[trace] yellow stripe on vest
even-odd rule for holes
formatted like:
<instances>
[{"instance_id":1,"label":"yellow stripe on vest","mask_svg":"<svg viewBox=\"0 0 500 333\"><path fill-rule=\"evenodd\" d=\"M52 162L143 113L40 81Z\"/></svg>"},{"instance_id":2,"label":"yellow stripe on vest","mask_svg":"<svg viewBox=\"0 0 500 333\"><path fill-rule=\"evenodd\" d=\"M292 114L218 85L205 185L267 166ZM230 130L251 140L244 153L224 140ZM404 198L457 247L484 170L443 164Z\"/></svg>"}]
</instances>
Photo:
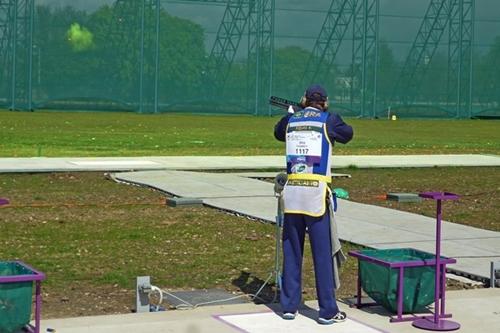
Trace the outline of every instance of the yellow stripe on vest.
<instances>
[{"instance_id":1,"label":"yellow stripe on vest","mask_svg":"<svg viewBox=\"0 0 500 333\"><path fill-rule=\"evenodd\" d=\"M327 176L314 174L289 174L288 177L289 180L311 180L322 181L327 183L331 183L333 181L332 180L331 176Z\"/></svg>"}]
</instances>

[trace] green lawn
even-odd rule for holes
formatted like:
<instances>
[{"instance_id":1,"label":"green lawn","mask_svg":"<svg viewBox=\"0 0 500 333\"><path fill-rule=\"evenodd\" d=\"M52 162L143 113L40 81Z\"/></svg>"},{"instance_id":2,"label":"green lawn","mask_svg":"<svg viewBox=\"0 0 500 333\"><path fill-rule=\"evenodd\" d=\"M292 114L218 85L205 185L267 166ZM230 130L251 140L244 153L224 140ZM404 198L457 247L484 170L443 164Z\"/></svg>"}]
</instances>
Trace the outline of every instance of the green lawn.
<instances>
[{"instance_id":1,"label":"green lawn","mask_svg":"<svg viewBox=\"0 0 500 333\"><path fill-rule=\"evenodd\" d=\"M177 208L166 207L162 193L145 188L120 184L106 179L101 172L76 173L0 174L0 195L10 199L11 205L0 207L0 260L20 259L47 273L47 279L43 284L44 299L43 318L50 318L130 312L135 304L135 277L142 275L150 275L154 284L171 290L217 288L238 292L255 293L267 277L273 266L274 244L274 226L206 207L194 208L185 207ZM335 186L347 188L353 201L379 205L431 216L435 215L435 203L429 200L418 204L393 202L380 200L380 195L389 192L416 192L430 190L445 190L460 194L461 200L443 203L443 216L446 220L500 232L499 212L500 174L497 168L465 168L360 169L347 169L338 171L353 174L351 179L335 179ZM353 296L356 287L357 261L351 258L341 269L342 285L338 297ZM316 298L310 247L306 241L303 290L305 299ZM344 243L344 251L352 250L353 244ZM265 294L271 296L272 288L265 288Z\"/></svg>"},{"instance_id":2,"label":"green lawn","mask_svg":"<svg viewBox=\"0 0 500 333\"><path fill-rule=\"evenodd\" d=\"M273 138L273 128L279 117L228 116L190 115L178 114L144 115L132 113L82 112L18 112L0 111L0 157L65 156L147 156L170 155L270 155L283 153L283 144ZM500 125L499 121L473 120L400 120L396 121L346 119L355 129L355 139L347 145L337 145L336 154L381 154L472 153L498 154L500 150Z\"/></svg>"},{"instance_id":3,"label":"green lawn","mask_svg":"<svg viewBox=\"0 0 500 333\"><path fill-rule=\"evenodd\" d=\"M134 278L139 275L151 275L155 283L165 288L178 289L222 288L233 291L255 292L265 279L273 263L274 227L207 208L170 208L161 203L162 195L154 191L107 181L100 173L0 174L0 195L11 200L11 205L0 209L0 259L22 259L47 273L48 278L44 285L44 318L130 312L134 301ZM0 111L0 157L63 156L232 155L283 154L283 143L275 141L272 132L278 117L183 115L179 114L145 115L130 113L66 112L16 112ZM431 189L452 191L464 195L460 202L445 206L445 218L455 222L498 231L498 168L427 168L423 169L369 170L342 170L353 174L353 179L339 179L335 185L348 189L353 201L381 205L433 216L433 204L401 205L379 200L380 195L388 191L415 192ZM500 123L496 121L466 120L401 120L397 121L346 119L355 128L355 138L350 144L336 146L336 154L382 154L471 153L500 154ZM356 262L352 259L341 271L343 284L339 296L353 295L355 286ZM304 298L310 299L315 297L311 258L308 252L304 268Z\"/></svg>"}]
</instances>

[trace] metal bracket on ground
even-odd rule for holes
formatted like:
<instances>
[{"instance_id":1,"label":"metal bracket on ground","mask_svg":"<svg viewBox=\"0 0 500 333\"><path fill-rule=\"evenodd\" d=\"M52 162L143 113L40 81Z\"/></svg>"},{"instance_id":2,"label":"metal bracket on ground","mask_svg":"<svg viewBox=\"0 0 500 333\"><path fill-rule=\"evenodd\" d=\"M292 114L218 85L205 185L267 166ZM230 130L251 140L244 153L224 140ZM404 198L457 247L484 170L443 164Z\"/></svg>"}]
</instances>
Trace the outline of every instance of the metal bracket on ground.
<instances>
[{"instance_id":1,"label":"metal bracket on ground","mask_svg":"<svg viewBox=\"0 0 500 333\"><path fill-rule=\"evenodd\" d=\"M141 313L150 312L149 294L152 289L151 287L150 276L138 276L136 282L136 313Z\"/></svg>"},{"instance_id":2,"label":"metal bracket on ground","mask_svg":"<svg viewBox=\"0 0 500 333\"><path fill-rule=\"evenodd\" d=\"M491 262L491 270L490 283L490 287L493 288L500 287L500 261L498 262Z\"/></svg>"}]
</instances>

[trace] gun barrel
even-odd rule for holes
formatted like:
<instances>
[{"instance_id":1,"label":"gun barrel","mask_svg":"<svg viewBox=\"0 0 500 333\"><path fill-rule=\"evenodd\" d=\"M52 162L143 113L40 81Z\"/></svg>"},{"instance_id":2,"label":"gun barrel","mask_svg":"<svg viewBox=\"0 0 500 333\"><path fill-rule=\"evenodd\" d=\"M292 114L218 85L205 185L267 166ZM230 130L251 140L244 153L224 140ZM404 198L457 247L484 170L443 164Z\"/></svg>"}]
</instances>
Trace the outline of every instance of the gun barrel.
<instances>
[{"instance_id":1,"label":"gun barrel","mask_svg":"<svg viewBox=\"0 0 500 333\"><path fill-rule=\"evenodd\" d=\"M272 96L271 96L269 100L269 104L280 108L287 109L291 106L296 110L300 110L301 108L300 104L297 102L288 100L280 97Z\"/></svg>"}]
</instances>

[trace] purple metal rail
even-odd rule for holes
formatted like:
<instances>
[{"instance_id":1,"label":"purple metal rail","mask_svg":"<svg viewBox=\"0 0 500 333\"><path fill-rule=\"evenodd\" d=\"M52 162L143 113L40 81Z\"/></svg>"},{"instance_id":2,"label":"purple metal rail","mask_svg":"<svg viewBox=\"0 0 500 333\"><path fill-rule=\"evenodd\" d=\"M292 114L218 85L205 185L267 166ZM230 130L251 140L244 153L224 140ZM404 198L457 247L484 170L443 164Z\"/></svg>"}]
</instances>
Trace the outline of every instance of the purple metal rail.
<instances>
[{"instance_id":1,"label":"purple metal rail","mask_svg":"<svg viewBox=\"0 0 500 333\"><path fill-rule=\"evenodd\" d=\"M389 321L394 322L413 321L412 325L418 328L435 331L450 331L460 329L460 324L442 318L450 318L451 314L445 314L446 269L446 265L456 263L456 259L441 257L441 234L442 212L442 200L456 200L460 197L456 194L445 192L424 192L419 194L420 197L437 201L436 216L436 244L435 259L427 260L404 261L393 263L364 255L357 251L349 251L350 255L358 258L357 302L354 306L359 307L374 305L377 303L367 303L363 304L361 301L361 285L359 263L362 260L392 268L399 269L397 298L398 302L397 317L392 317ZM434 311L434 315L410 315L403 318L404 273L404 269L408 267L418 267L421 266L435 266L435 288Z\"/></svg>"},{"instance_id":2,"label":"purple metal rail","mask_svg":"<svg viewBox=\"0 0 500 333\"><path fill-rule=\"evenodd\" d=\"M32 267L20 261L13 261L10 263L16 263L32 272L33 274L20 275L6 276L0 276L0 284L7 283L30 282L34 281L36 285L35 300L35 325L33 326L28 323L27 328L28 332L35 333L40 333L41 306L42 299L41 298L41 281L46 279L46 277L44 273L38 271Z\"/></svg>"}]
</instances>

